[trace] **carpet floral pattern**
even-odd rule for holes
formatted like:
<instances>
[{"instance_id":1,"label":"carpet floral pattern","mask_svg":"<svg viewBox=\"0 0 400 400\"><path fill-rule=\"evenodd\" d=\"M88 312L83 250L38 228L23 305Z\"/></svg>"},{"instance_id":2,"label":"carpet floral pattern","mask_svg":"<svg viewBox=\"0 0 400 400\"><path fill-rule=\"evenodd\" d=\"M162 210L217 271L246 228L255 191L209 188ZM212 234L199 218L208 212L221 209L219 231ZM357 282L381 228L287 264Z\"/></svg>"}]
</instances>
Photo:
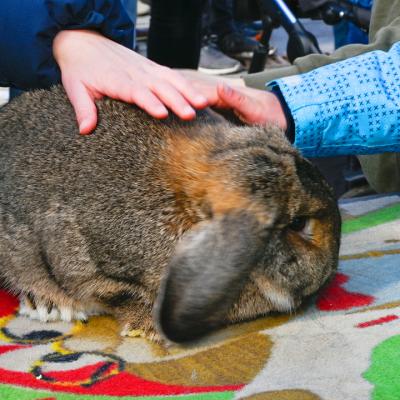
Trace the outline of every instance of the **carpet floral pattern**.
<instances>
[{"instance_id":1,"label":"carpet floral pattern","mask_svg":"<svg viewBox=\"0 0 400 400\"><path fill-rule=\"evenodd\" d=\"M400 195L391 195L342 202L341 208L344 219L340 266L335 278L313 302L292 315L273 315L256 321L227 328L190 347L173 346L166 348L138 338L120 338L115 320L107 316L92 317L87 323L39 323L18 315L19 300L5 291L0 290L0 400L110 400L114 399L135 400L175 399L188 400L268 399L279 400L326 400L351 399L394 400L400 398Z\"/></svg>"}]
</instances>

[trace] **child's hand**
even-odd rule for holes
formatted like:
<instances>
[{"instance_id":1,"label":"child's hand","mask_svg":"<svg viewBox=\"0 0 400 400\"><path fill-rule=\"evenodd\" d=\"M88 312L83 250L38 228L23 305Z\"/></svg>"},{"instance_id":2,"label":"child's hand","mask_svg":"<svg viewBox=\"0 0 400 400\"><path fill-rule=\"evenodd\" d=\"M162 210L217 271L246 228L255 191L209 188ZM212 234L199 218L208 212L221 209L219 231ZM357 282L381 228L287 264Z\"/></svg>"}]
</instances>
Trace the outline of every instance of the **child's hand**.
<instances>
[{"instance_id":1,"label":"child's hand","mask_svg":"<svg viewBox=\"0 0 400 400\"><path fill-rule=\"evenodd\" d=\"M181 118L187 120L195 117L195 108L205 108L208 104L207 99L199 92L178 72L159 65L151 61L129 49L110 40L96 32L84 30L73 30L59 32L53 42L53 50L54 56L61 70L63 84L67 94L74 108L81 134L87 134L95 129L97 122L97 111L94 100L106 96L135 104L156 118L165 118L168 114L167 106Z\"/></svg>"},{"instance_id":2,"label":"child's hand","mask_svg":"<svg viewBox=\"0 0 400 400\"><path fill-rule=\"evenodd\" d=\"M277 97L272 93L265 90L260 90L247 87L242 79L238 78L234 78L216 77L205 75L196 71L182 70L182 73L195 89L206 97L210 106L223 109L228 109L235 113L242 121L248 124L252 124L263 125L271 123L276 124L284 130L288 129L285 115L281 105Z\"/></svg>"},{"instance_id":3,"label":"child's hand","mask_svg":"<svg viewBox=\"0 0 400 400\"><path fill-rule=\"evenodd\" d=\"M279 126L282 130L286 131L287 127L287 120L279 100L273 93L251 88L230 87L225 84L218 84L217 88L218 100L217 107L231 109L237 115L239 119L248 124L253 125L259 125L274 124Z\"/></svg>"}]
</instances>

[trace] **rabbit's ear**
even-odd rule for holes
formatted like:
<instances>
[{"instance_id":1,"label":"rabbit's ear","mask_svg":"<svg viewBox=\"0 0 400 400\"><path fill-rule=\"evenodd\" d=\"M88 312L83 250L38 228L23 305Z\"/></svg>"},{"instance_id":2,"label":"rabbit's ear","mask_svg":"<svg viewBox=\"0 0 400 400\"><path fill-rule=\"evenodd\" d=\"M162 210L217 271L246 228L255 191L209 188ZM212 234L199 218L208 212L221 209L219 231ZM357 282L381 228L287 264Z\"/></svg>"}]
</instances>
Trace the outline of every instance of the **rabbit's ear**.
<instances>
[{"instance_id":1,"label":"rabbit's ear","mask_svg":"<svg viewBox=\"0 0 400 400\"><path fill-rule=\"evenodd\" d=\"M159 328L166 338L175 342L183 342L193 340L200 337L223 323L226 319L227 313L239 296L241 290L248 280L250 272L256 265L259 260L265 245L265 237L260 230L259 224L255 216L245 211L238 214L228 214L210 221L185 234L177 248L175 254L170 263L168 271L161 288L155 311L155 318Z\"/></svg>"}]
</instances>

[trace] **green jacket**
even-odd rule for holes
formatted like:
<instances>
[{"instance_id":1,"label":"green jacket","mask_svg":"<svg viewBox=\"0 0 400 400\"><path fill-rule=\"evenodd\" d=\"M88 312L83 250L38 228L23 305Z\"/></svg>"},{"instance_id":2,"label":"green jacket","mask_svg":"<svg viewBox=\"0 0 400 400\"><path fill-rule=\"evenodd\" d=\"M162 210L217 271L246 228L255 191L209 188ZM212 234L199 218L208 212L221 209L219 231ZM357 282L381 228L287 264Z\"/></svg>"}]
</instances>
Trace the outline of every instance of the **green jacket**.
<instances>
[{"instance_id":1,"label":"green jacket","mask_svg":"<svg viewBox=\"0 0 400 400\"><path fill-rule=\"evenodd\" d=\"M259 73L244 76L245 83L248 86L260 89L264 89L267 82L287 76L305 73L316 68L352 57L367 52L375 50L388 51L393 44L400 41L400 0L375 0L373 8L369 36L369 45L355 44L348 45L338 49L330 55L320 55L318 54L301 57L295 60L293 65L286 67L269 69ZM372 187L379 192L383 192L400 191L400 153L387 153L370 156L359 156L364 173Z\"/></svg>"}]
</instances>

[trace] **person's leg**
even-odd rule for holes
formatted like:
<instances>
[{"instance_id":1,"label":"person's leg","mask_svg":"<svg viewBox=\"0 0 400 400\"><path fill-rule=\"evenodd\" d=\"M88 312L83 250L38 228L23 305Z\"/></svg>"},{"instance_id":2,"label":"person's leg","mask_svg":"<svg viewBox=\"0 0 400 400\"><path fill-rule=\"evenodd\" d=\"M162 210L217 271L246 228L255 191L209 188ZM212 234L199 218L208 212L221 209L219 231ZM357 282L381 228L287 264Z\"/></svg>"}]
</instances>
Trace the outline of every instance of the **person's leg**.
<instances>
[{"instance_id":1,"label":"person's leg","mask_svg":"<svg viewBox=\"0 0 400 400\"><path fill-rule=\"evenodd\" d=\"M245 58L252 57L254 51L259 47L259 43L255 40L248 37L241 32L236 24L233 13L233 0L211 0L210 12L211 14L211 33L217 35L219 49L226 54L235 57L243 57Z\"/></svg>"},{"instance_id":2,"label":"person's leg","mask_svg":"<svg viewBox=\"0 0 400 400\"><path fill-rule=\"evenodd\" d=\"M363 171L366 178L371 187L378 193L393 192L400 192L400 153L385 153L381 154L362 156L358 157Z\"/></svg>"},{"instance_id":3,"label":"person's leg","mask_svg":"<svg viewBox=\"0 0 400 400\"><path fill-rule=\"evenodd\" d=\"M212 32L220 37L222 37L230 33L238 31L234 23L233 12L233 4L232 0L211 0L211 4L210 11L211 22L210 26Z\"/></svg>"},{"instance_id":4,"label":"person's leg","mask_svg":"<svg viewBox=\"0 0 400 400\"><path fill-rule=\"evenodd\" d=\"M175 68L189 68L196 69L199 61L201 42L201 27L202 13L205 1L203 0L153 0L151 10L151 20L148 41L148 58L160 64Z\"/></svg>"}]
</instances>

